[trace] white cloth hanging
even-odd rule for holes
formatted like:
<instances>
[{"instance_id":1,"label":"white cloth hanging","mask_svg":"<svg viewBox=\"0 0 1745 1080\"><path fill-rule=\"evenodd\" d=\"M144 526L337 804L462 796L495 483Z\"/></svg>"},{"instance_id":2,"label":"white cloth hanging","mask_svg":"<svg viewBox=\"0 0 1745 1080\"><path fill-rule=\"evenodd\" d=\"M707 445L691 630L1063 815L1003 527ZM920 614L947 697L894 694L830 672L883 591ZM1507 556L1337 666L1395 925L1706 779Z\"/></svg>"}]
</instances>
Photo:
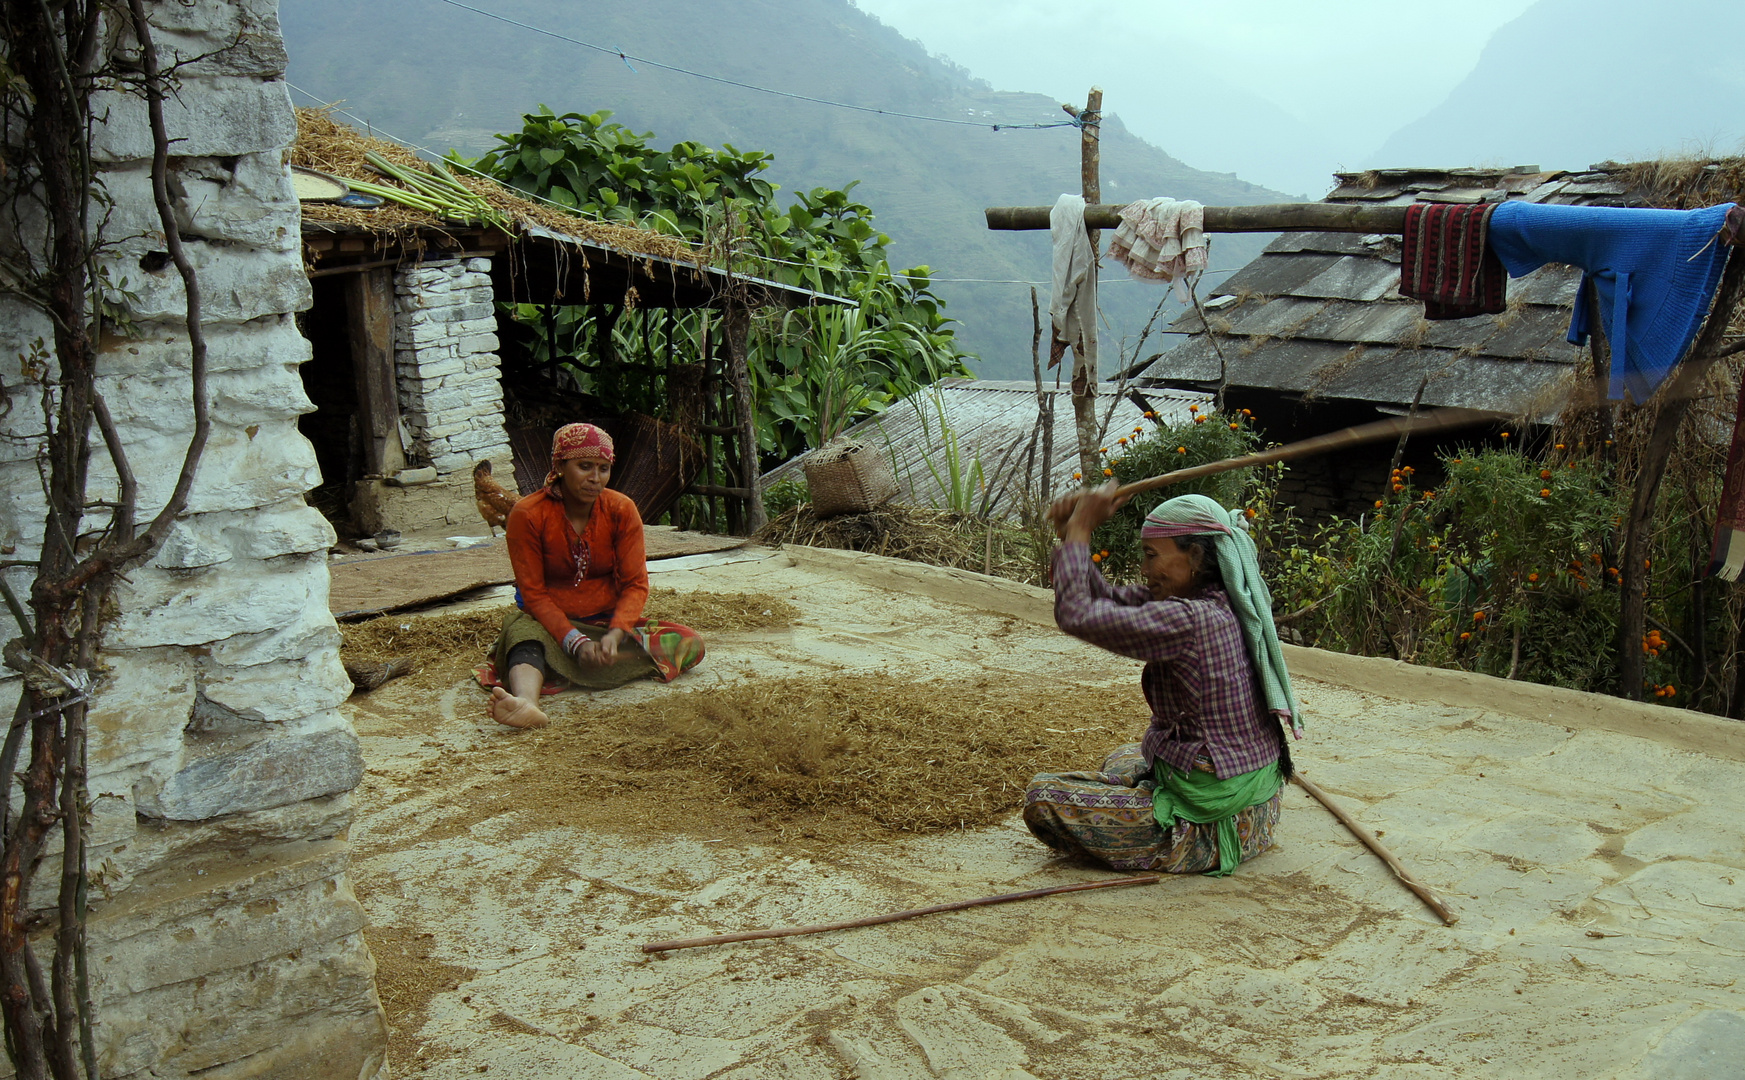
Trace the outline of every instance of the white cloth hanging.
<instances>
[{"instance_id":1,"label":"white cloth hanging","mask_svg":"<svg viewBox=\"0 0 1745 1080\"><path fill-rule=\"evenodd\" d=\"M1075 355L1074 371L1094 368L1097 346L1096 258L1087 234L1084 221L1085 200L1079 195L1062 194L1050 212L1053 277L1050 311L1052 332L1049 367L1056 366L1069 346Z\"/></svg>"}]
</instances>

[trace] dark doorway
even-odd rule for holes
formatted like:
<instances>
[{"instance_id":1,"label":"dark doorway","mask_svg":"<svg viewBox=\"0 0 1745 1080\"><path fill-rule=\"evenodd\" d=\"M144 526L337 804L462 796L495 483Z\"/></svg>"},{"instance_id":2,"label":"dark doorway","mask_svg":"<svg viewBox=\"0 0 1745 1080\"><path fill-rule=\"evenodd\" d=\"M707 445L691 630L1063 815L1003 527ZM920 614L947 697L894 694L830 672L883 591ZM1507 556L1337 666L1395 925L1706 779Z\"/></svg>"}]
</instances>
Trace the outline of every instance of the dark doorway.
<instances>
[{"instance_id":1,"label":"dark doorway","mask_svg":"<svg viewBox=\"0 0 1745 1080\"><path fill-rule=\"evenodd\" d=\"M353 485L364 476L363 452L358 427L358 383L348 327L348 299L344 275L312 279L314 299L311 308L300 316L299 323L312 348L312 357L300 368L303 385L316 410L299 418L299 429L313 445L322 477L321 485L307 495L308 502L322 513L342 536L355 535L349 507Z\"/></svg>"}]
</instances>

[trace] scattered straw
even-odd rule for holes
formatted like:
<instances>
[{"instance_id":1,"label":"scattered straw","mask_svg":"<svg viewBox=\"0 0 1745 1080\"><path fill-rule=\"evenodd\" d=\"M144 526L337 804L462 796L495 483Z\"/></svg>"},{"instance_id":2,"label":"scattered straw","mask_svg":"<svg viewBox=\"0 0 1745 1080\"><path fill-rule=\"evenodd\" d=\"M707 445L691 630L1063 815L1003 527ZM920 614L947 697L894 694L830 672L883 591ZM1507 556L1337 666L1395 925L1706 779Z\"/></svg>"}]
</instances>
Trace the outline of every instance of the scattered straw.
<instances>
[{"instance_id":1,"label":"scattered straw","mask_svg":"<svg viewBox=\"0 0 1745 1080\"><path fill-rule=\"evenodd\" d=\"M418 780L452 793L453 816L432 823L433 834L452 835L488 819L510 815L517 829L565 826L645 835L671 833L816 846L986 825L1019 807L1025 782L1038 771L1096 767L1102 752L1141 734L1147 711L1136 682L1111 688L1009 675L915 682L856 675L765 680L668 694L627 705L596 704L598 699L553 699L553 726L528 733L497 749L463 754Z\"/></svg>"},{"instance_id":2,"label":"scattered straw","mask_svg":"<svg viewBox=\"0 0 1745 1080\"><path fill-rule=\"evenodd\" d=\"M411 659L414 671L403 679L406 686L426 688L445 687L466 676L487 657L498 636L506 608L425 615L390 615L343 625L342 659L357 665L383 664L398 658ZM645 615L680 622L704 634L780 629L791 626L800 613L791 603L768 594L700 591L685 593L659 588L652 590Z\"/></svg>"},{"instance_id":3,"label":"scattered straw","mask_svg":"<svg viewBox=\"0 0 1745 1080\"><path fill-rule=\"evenodd\" d=\"M375 986L389 1024L389 1059L396 1069L408 1069L416 1062L424 1065L452 1056L450 1051L432 1051L418 1033L427 1020L429 1003L437 994L453 990L478 973L473 969L446 964L433 958L435 935L396 927L368 926L363 932L376 965Z\"/></svg>"},{"instance_id":4,"label":"scattered straw","mask_svg":"<svg viewBox=\"0 0 1745 1080\"><path fill-rule=\"evenodd\" d=\"M1039 541L1035 535L1011 524L947 510L888 505L867 513L818 519L804 502L778 515L755 537L759 542L861 551L940 566L986 573L1030 584L1044 584L1046 560L1052 537Z\"/></svg>"},{"instance_id":5,"label":"scattered straw","mask_svg":"<svg viewBox=\"0 0 1745 1080\"><path fill-rule=\"evenodd\" d=\"M503 616L502 609L414 616L392 615L341 625L343 660L362 665L385 663L398 657L412 660L414 671L395 683L428 688L446 687L470 672L482 660L498 636Z\"/></svg>"},{"instance_id":6,"label":"scattered straw","mask_svg":"<svg viewBox=\"0 0 1745 1080\"><path fill-rule=\"evenodd\" d=\"M696 591L680 593L670 589L656 588L651 591L645 614L649 617L679 622L701 633L756 631L788 628L800 616L799 610L787 601L767 594Z\"/></svg>"},{"instance_id":7,"label":"scattered straw","mask_svg":"<svg viewBox=\"0 0 1745 1080\"><path fill-rule=\"evenodd\" d=\"M588 219L527 198L500 183L456 169L457 179L524 229L535 226L603 243L624 252L693 263L699 261L699 253L676 237L624 225ZM376 173L365 161L365 152L374 151L395 164L426 171L427 164L409 149L389 141L369 137L335 118L328 109L298 108L298 136L292 150L290 163L348 179L358 179L393 187L401 185ZM375 209L354 209L323 203L303 203L302 210L306 220L339 224L398 237L421 230L455 228L435 215L391 202Z\"/></svg>"}]
</instances>

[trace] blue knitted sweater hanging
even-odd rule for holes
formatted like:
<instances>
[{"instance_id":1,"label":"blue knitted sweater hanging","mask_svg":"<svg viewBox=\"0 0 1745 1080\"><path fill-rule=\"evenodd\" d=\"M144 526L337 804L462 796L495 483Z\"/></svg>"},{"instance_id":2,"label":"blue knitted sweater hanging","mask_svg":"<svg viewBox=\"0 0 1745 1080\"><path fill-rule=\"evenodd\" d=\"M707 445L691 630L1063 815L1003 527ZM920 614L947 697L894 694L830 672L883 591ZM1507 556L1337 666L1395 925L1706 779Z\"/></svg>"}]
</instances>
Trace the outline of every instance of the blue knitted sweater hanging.
<instances>
[{"instance_id":1,"label":"blue knitted sweater hanging","mask_svg":"<svg viewBox=\"0 0 1745 1080\"><path fill-rule=\"evenodd\" d=\"M1728 252L1717 236L1731 203L1692 211L1536 204L1512 200L1498 205L1490 219L1490 243L1511 277L1521 277L1548 262L1567 263L1584 271L1567 340L1584 345L1590 332L1588 290L1597 295L1602 323L1612 355L1611 398L1620 399L1626 390L1636 402L1646 401L1688 350L1712 302Z\"/></svg>"}]
</instances>

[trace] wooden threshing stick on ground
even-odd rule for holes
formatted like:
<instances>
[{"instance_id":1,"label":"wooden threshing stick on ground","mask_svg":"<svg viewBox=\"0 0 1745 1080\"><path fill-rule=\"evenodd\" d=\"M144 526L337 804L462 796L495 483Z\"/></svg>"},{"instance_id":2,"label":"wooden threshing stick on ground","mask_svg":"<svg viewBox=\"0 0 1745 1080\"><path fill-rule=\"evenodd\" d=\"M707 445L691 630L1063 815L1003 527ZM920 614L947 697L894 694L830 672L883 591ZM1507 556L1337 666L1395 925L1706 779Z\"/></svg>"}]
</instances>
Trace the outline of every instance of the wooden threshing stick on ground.
<instances>
[{"instance_id":1,"label":"wooden threshing stick on ground","mask_svg":"<svg viewBox=\"0 0 1745 1080\"><path fill-rule=\"evenodd\" d=\"M1422 435L1502 420L1501 414L1479 410L1445 408L1415 416L1396 417L1347 428L1264 451L1174 471L1120 486L1116 494L1126 498L1138 493L1229 471L1303 458L1397 437L1406 432Z\"/></svg>"},{"instance_id":2,"label":"wooden threshing stick on ground","mask_svg":"<svg viewBox=\"0 0 1745 1080\"><path fill-rule=\"evenodd\" d=\"M1354 819L1317 785L1298 772L1291 779L1322 804L1368 848L1385 862L1400 880L1415 893L1450 927L1459 920L1435 895L1429 888L1418 881L1373 833Z\"/></svg>"},{"instance_id":3,"label":"wooden threshing stick on ground","mask_svg":"<svg viewBox=\"0 0 1745 1080\"><path fill-rule=\"evenodd\" d=\"M873 917L797 927L733 933L702 937L655 942L640 946L644 953L653 953L702 946L750 940L812 934L899 921L919 916L1071 892L1134 885L1148 885L1162 880L1158 874L1085 882L993 896L901 911Z\"/></svg>"}]
</instances>

